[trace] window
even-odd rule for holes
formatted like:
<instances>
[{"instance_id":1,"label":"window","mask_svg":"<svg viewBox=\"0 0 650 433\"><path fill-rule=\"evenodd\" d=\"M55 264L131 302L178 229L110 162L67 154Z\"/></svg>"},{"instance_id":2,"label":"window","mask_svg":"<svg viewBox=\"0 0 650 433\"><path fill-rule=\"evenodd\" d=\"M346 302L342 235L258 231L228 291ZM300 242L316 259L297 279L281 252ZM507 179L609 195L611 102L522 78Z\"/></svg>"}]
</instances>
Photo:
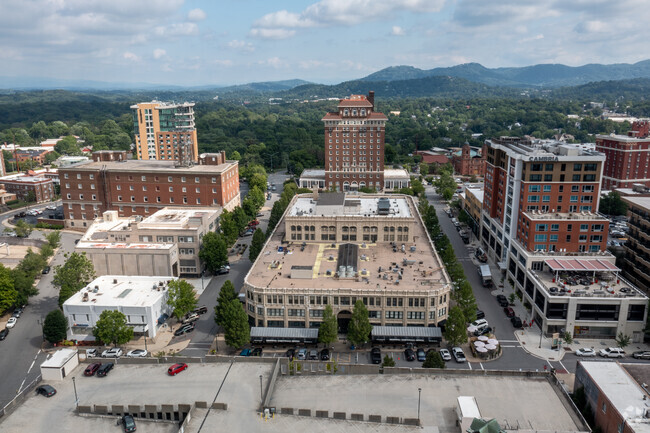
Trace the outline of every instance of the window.
<instances>
[{"instance_id":1,"label":"window","mask_svg":"<svg viewBox=\"0 0 650 433\"><path fill-rule=\"evenodd\" d=\"M529 188L529 192L533 193L540 192L540 185L530 185Z\"/></svg>"},{"instance_id":2,"label":"window","mask_svg":"<svg viewBox=\"0 0 650 433\"><path fill-rule=\"evenodd\" d=\"M579 182L581 177L580 174L574 174L572 177L572 181L577 182Z\"/></svg>"},{"instance_id":3,"label":"window","mask_svg":"<svg viewBox=\"0 0 650 433\"><path fill-rule=\"evenodd\" d=\"M536 231L540 232L544 232L547 231L547 224L536 224Z\"/></svg>"},{"instance_id":4,"label":"window","mask_svg":"<svg viewBox=\"0 0 650 433\"><path fill-rule=\"evenodd\" d=\"M173 181L173 177L172 176L168 176L168 182L172 182Z\"/></svg>"},{"instance_id":5,"label":"window","mask_svg":"<svg viewBox=\"0 0 650 433\"><path fill-rule=\"evenodd\" d=\"M559 224L551 224L551 230L552 232L556 232L559 231Z\"/></svg>"},{"instance_id":6,"label":"window","mask_svg":"<svg viewBox=\"0 0 650 433\"><path fill-rule=\"evenodd\" d=\"M538 203L539 201L539 196L537 195L532 195L528 197L528 203Z\"/></svg>"},{"instance_id":7,"label":"window","mask_svg":"<svg viewBox=\"0 0 650 433\"><path fill-rule=\"evenodd\" d=\"M543 190L545 192L551 192L552 188L552 186L550 185L544 185Z\"/></svg>"},{"instance_id":8,"label":"window","mask_svg":"<svg viewBox=\"0 0 650 433\"><path fill-rule=\"evenodd\" d=\"M583 232L588 231L589 225L587 224L581 224L580 227L580 231Z\"/></svg>"},{"instance_id":9,"label":"window","mask_svg":"<svg viewBox=\"0 0 650 433\"><path fill-rule=\"evenodd\" d=\"M534 238L534 242L537 243L546 242L547 239L547 235L543 234L536 234Z\"/></svg>"}]
</instances>

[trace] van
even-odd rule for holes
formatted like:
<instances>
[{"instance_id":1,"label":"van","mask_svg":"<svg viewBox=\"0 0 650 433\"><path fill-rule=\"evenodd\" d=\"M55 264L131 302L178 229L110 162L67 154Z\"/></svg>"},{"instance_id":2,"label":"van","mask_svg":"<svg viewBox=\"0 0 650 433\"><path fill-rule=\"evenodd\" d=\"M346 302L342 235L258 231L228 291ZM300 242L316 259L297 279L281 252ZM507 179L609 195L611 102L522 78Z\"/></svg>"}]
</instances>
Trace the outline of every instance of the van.
<instances>
[{"instance_id":1,"label":"van","mask_svg":"<svg viewBox=\"0 0 650 433\"><path fill-rule=\"evenodd\" d=\"M483 248L479 247L475 252L475 256L480 262L485 263L487 262L487 256Z\"/></svg>"},{"instance_id":2,"label":"van","mask_svg":"<svg viewBox=\"0 0 650 433\"><path fill-rule=\"evenodd\" d=\"M460 223L457 218L451 218L451 221L452 223L456 228L458 231L460 228Z\"/></svg>"},{"instance_id":3,"label":"van","mask_svg":"<svg viewBox=\"0 0 650 433\"><path fill-rule=\"evenodd\" d=\"M481 278L482 284L485 287L491 287L492 285L492 280L491 271L489 265L480 265L478 268L478 273Z\"/></svg>"}]
</instances>

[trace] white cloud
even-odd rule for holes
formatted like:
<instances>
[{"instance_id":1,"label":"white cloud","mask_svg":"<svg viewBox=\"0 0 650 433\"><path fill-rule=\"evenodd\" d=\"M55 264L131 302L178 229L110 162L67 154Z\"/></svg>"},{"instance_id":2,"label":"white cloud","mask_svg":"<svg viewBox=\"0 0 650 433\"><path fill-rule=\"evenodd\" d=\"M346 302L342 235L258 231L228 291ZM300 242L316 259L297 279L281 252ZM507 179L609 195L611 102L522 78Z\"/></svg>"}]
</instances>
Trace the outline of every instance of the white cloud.
<instances>
[{"instance_id":1,"label":"white cloud","mask_svg":"<svg viewBox=\"0 0 650 433\"><path fill-rule=\"evenodd\" d=\"M325 27L341 25L348 26L390 17L395 14L400 12L427 13L440 11L446 0L358 0L354 1L344 0L321 0L309 6L299 13L283 10L267 14L253 23L251 34L257 37L278 39L277 34L282 34L285 38L295 35L295 29L317 27ZM268 32L272 29L276 32Z\"/></svg>"},{"instance_id":2,"label":"white cloud","mask_svg":"<svg viewBox=\"0 0 650 433\"><path fill-rule=\"evenodd\" d=\"M294 36L296 32L295 30L281 29L283 28L278 29L258 28L253 28L250 32L250 36L266 39L285 39Z\"/></svg>"},{"instance_id":3,"label":"white cloud","mask_svg":"<svg viewBox=\"0 0 650 433\"><path fill-rule=\"evenodd\" d=\"M258 61L257 63L261 65L265 65L277 69L283 68L288 66L287 64L278 57L272 57L265 60Z\"/></svg>"},{"instance_id":4,"label":"white cloud","mask_svg":"<svg viewBox=\"0 0 650 433\"><path fill-rule=\"evenodd\" d=\"M244 41L238 40L232 40L227 43L228 47L234 50L236 50L246 52L252 52L256 49L255 48L252 43Z\"/></svg>"},{"instance_id":5,"label":"white cloud","mask_svg":"<svg viewBox=\"0 0 650 433\"><path fill-rule=\"evenodd\" d=\"M135 54L131 52L124 52L123 54L123 58L130 61L136 62L140 61L140 58Z\"/></svg>"},{"instance_id":6,"label":"white cloud","mask_svg":"<svg viewBox=\"0 0 650 433\"><path fill-rule=\"evenodd\" d=\"M198 34L198 27L195 23L187 22L181 23L175 23L170 25L164 26L159 26L155 28L156 35L161 36L190 36Z\"/></svg>"},{"instance_id":7,"label":"white cloud","mask_svg":"<svg viewBox=\"0 0 650 433\"><path fill-rule=\"evenodd\" d=\"M195 8L197 9L193 9L188 12L187 19L190 21L196 22L203 21L206 17L207 16L205 12L201 9L199 8Z\"/></svg>"},{"instance_id":8,"label":"white cloud","mask_svg":"<svg viewBox=\"0 0 650 433\"><path fill-rule=\"evenodd\" d=\"M396 36L404 36L405 34L405 32L403 28L399 26L393 26L391 31L391 35Z\"/></svg>"},{"instance_id":9,"label":"white cloud","mask_svg":"<svg viewBox=\"0 0 650 433\"><path fill-rule=\"evenodd\" d=\"M154 49L153 53L153 57L156 59L160 59L166 56L166 50L157 48L159 49Z\"/></svg>"}]
</instances>

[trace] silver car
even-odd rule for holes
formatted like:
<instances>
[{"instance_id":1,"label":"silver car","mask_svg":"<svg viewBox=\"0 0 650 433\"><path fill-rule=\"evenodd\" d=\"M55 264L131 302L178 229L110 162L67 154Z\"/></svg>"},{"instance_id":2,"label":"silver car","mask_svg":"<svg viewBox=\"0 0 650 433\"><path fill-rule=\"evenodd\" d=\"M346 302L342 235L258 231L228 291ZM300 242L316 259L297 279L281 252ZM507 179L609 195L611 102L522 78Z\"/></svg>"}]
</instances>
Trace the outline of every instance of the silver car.
<instances>
[{"instance_id":1,"label":"silver car","mask_svg":"<svg viewBox=\"0 0 650 433\"><path fill-rule=\"evenodd\" d=\"M444 361L450 361L452 358L450 353L449 350L445 349L440 349L440 355Z\"/></svg>"}]
</instances>

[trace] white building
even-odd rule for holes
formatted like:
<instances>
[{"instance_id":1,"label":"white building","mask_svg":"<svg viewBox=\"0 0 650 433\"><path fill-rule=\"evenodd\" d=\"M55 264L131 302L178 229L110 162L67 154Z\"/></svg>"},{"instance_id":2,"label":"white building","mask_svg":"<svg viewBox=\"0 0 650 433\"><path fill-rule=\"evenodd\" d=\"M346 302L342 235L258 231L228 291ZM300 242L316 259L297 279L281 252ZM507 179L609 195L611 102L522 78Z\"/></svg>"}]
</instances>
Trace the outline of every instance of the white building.
<instances>
[{"instance_id":1,"label":"white building","mask_svg":"<svg viewBox=\"0 0 650 433\"><path fill-rule=\"evenodd\" d=\"M63 305L63 311L68 321L68 339L85 340L93 340L92 330L103 311L108 310L117 310L123 313L127 319L127 324L133 328L136 334L145 334L149 337L155 338L159 326L158 319L164 314L170 315L171 311L167 304L168 294L168 282L176 278L167 276L103 276L94 280L86 287L67 300Z\"/></svg>"},{"instance_id":2,"label":"white building","mask_svg":"<svg viewBox=\"0 0 650 433\"><path fill-rule=\"evenodd\" d=\"M397 190L411 186L411 179L407 169L384 169L384 182L383 191L390 191ZM299 187L312 189L316 188L321 191L325 189L325 169L304 169L299 179ZM353 191L359 188L354 186L354 185L344 190L349 190Z\"/></svg>"},{"instance_id":3,"label":"white building","mask_svg":"<svg viewBox=\"0 0 650 433\"><path fill-rule=\"evenodd\" d=\"M47 381L62 380L74 370L79 365L78 352L76 349L65 348L57 351L41 364L40 368L43 381Z\"/></svg>"}]
</instances>

